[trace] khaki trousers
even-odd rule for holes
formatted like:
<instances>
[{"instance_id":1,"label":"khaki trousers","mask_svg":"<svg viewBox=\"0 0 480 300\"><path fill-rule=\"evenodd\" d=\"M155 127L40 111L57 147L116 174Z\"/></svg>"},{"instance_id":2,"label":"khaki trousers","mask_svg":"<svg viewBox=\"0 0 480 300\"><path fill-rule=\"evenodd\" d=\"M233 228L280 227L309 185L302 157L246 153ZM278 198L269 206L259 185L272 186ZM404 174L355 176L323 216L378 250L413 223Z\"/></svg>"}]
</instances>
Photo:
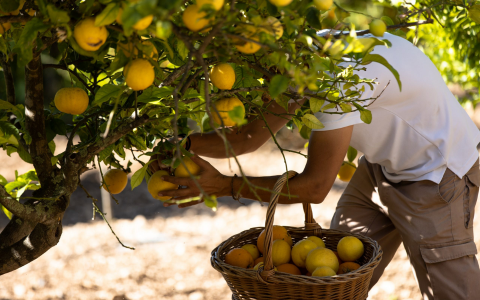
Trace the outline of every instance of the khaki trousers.
<instances>
[{"instance_id":1,"label":"khaki trousers","mask_svg":"<svg viewBox=\"0 0 480 300\"><path fill-rule=\"evenodd\" d=\"M410 259L423 299L445 300L480 299L480 270L475 254L477 253L473 231L473 218L480 185L480 173L478 160L463 178L459 178L448 168L440 184L429 181L391 183L387 180L378 164L371 164L362 156L358 168L339 201L330 228L358 233L371 237L380 244L384 252L382 261L374 272L370 288L377 282L402 242Z\"/></svg>"}]
</instances>

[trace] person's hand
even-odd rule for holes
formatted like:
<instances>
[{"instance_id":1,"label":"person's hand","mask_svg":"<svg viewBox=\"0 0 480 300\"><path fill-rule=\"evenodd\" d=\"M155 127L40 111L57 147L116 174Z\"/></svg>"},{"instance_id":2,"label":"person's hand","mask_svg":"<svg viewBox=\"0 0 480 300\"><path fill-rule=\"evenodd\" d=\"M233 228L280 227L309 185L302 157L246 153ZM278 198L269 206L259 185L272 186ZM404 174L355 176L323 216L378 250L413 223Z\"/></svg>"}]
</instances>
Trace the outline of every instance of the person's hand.
<instances>
[{"instance_id":1,"label":"person's hand","mask_svg":"<svg viewBox=\"0 0 480 300\"><path fill-rule=\"evenodd\" d=\"M199 184L204 192L209 195L215 195L218 197L225 196L230 194L230 181L231 179L223 175L209 163L196 155L191 157L192 161L198 165L201 169L200 173L195 180L191 178L184 178L169 176L164 176L163 180L177 185L186 186L183 188L176 190L163 191L159 193L159 196L169 196L174 197L169 201L172 203L164 203L165 207L176 205L175 201L178 201L199 196L200 194ZM203 202L203 200L195 201L187 203L177 204L181 208L191 206Z\"/></svg>"},{"instance_id":2,"label":"person's hand","mask_svg":"<svg viewBox=\"0 0 480 300\"><path fill-rule=\"evenodd\" d=\"M160 170L165 170L171 173L171 169L169 165L166 165L161 162L171 156L173 155L169 154L171 155L165 154L156 154L152 156L151 155L150 161L152 161L149 165L148 167L152 175L153 174Z\"/></svg>"}]
</instances>

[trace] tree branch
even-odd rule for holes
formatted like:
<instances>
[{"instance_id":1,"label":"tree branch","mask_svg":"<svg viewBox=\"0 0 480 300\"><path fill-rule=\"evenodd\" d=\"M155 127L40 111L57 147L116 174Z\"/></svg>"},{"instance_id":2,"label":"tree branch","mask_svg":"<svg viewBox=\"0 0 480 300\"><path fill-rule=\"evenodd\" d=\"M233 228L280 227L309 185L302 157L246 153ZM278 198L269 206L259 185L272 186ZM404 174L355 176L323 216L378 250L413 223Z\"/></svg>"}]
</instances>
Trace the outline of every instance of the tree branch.
<instances>
[{"instance_id":1,"label":"tree branch","mask_svg":"<svg viewBox=\"0 0 480 300\"><path fill-rule=\"evenodd\" d=\"M23 219L25 219L29 218L30 214L34 213L34 211L33 211L23 204L22 204L15 199L9 194L8 193L2 185L0 185L0 204L1 204L13 214Z\"/></svg>"},{"instance_id":2,"label":"tree branch","mask_svg":"<svg viewBox=\"0 0 480 300\"><path fill-rule=\"evenodd\" d=\"M91 94L95 94L94 89L89 86L78 74L78 73L68 68L67 66L59 64L43 64L43 68L45 69L50 68L61 69L67 71L73 75L89 90Z\"/></svg>"},{"instance_id":3,"label":"tree branch","mask_svg":"<svg viewBox=\"0 0 480 300\"><path fill-rule=\"evenodd\" d=\"M32 138L30 149L30 153L42 187L51 186L53 179L53 174L54 168L51 162L52 154L48 146L46 135L44 108L43 70L40 55L34 54L33 59L25 66L25 91L26 89L25 102L26 128Z\"/></svg>"},{"instance_id":4,"label":"tree branch","mask_svg":"<svg viewBox=\"0 0 480 300\"><path fill-rule=\"evenodd\" d=\"M5 81L6 89L6 94L7 98L6 100L10 103L14 105L16 104L15 91L14 81L10 64L7 61L6 56L5 54L1 54L0 59L0 63L4 72Z\"/></svg>"},{"instance_id":5,"label":"tree branch","mask_svg":"<svg viewBox=\"0 0 480 300\"><path fill-rule=\"evenodd\" d=\"M8 16L1 16L0 19L0 23L7 23L5 22L16 23L27 22L33 18L32 16L24 15L10 15Z\"/></svg>"}]
</instances>

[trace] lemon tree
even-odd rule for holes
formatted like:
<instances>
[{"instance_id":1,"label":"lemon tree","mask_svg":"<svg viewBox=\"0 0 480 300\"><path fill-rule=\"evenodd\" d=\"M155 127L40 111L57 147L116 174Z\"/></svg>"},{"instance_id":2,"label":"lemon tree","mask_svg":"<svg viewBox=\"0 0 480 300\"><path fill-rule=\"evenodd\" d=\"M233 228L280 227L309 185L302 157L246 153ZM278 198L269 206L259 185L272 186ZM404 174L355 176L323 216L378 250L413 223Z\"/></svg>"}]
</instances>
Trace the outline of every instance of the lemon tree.
<instances>
[{"instance_id":1,"label":"lemon tree","mask_svg":"<svg viewBox=\"0 0 480 300\"><path fill-rule=\"evenodd\" d=\"M192 156L180 144L167 142L195 131L203 132L212 131L224 136L225 127L237 127L264 118L273 102L286 108L289 101L307 100L293 115L287 126L307 139L312 129L323 128L322 124L314 115L318 113L348 113L359 111L364 122L371 123L372 115L360 98L375 82L375 78L362 78L355 72L374 62L381 63L396 76L396 84L401 88L401 79L387 61L370 53L376 46L389 46L389 42L373 37L357 39L367 33L371 21L382 20L388 31L415 41L439 62L448 56L447 64L463 59L477 72L469 75L461 74L461 68L450 68L443 75L460 80L466 76L471 88L478 88L478 5L476 1L416 1L415 6L385 1L380 6L375 1L279 0L141 0L135 1L113 0L35 0L0 0L0 61L3 77L0 101L0 147L9 155L17 155L33 169L8 181L0 175L0 208L11 221L0 235L0 275L17 269L43 254L58 242L61 236L63 215L68 208L70 197L80 184L80 174L103 164L113 171L102 174L102 184L112 193L123 190L131 162L125 161L127 151L144 166L131 175L130 189L146 181L153 196L161 200L156 189L176 189L162 181L164 174L148 173L148 157L157 154L171 155L164 163L193 177L197 171L186 159ZM446 37L445 42L453 51L429 53L429 29ZM44 71L47 67L63 78L59 85L44 80ZM216 208L216 197L203 192L199 195L209 207ZM317 36L318 29L335 28L342 31ZM57 147L54 139L62 135L68 141L65 147ZM49 96L45 90L58 85L57 96ZM33 197L24 197L25 190L33 190ZM445 29L435 25L419 26L434 23L438 19ZM282 263L285 252L280 249L278 254ZM235 156L227 142L225 151ZM291 245L292 239L287 235L284 242ZM92 201L96 213L104 215ZM218 76L217 71L226 72L226 77Z\"/></svg>"}]
</instances>

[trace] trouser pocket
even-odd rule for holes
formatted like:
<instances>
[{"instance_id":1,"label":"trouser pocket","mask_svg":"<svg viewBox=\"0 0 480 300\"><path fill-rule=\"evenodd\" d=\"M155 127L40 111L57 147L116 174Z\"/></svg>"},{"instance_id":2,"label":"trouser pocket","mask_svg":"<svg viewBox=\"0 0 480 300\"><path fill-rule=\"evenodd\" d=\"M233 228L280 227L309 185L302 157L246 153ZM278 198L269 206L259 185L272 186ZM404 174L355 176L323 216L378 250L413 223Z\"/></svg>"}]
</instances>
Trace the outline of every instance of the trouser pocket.
<instances>
[{"instance_id":1,"label":"trouser pocket","mask_svg":"<svg viewBox=\"0 0 480 300\"><path fill-rule=\"evenodd\" d=\"M465 228L472 228L473 226L474 215L475 211L475 207L479 193L480 177L478 173L476 174L467 174L465 177L465 182L464 205L464 210Z\"/></svg>"},{"instance_id":2,"label":"trouser pocket","mask_svg":"<svg viewBox=\"0 0 480 300\"><path fill-rule=\"evenodd\" d=\"M444 246L439 246L423 245L420 249L421 255L426 265L426 269L428 273L425 277L430 281L431 291L434 295L428 295L428 299L443 300L461 299L468 300L479 300L480 290L480 270L475 255L477 252L475 243L472 241L467 243Z\"/></svg>"}]
</instances>

